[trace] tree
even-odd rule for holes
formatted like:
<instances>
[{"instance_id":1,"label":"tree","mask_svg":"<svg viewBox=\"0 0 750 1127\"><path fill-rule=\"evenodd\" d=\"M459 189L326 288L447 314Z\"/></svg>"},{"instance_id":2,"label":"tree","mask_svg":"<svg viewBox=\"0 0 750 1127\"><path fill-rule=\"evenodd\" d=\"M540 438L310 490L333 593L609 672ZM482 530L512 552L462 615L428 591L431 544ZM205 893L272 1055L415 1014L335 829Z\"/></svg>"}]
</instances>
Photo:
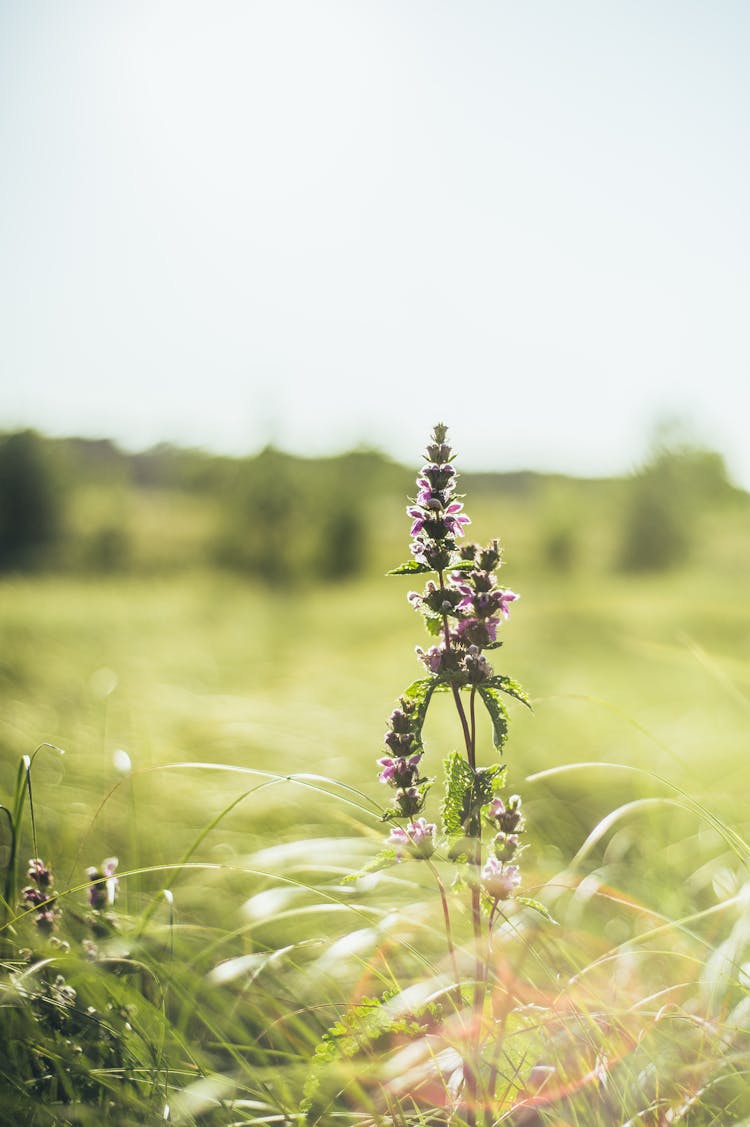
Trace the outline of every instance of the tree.
<instances>
[{"instance_id":1,"label":"tree","mask_svg":"<svg viewBox=\"0 0 750 1127\"><path fill-rule=\"evenodd\" d=\"M48 447L32 429L6 435L0 441L0 570L25 569L37 566L44 561L60 538L62 529L62 500L59 476Z\"/></svg>"}]
</instances>

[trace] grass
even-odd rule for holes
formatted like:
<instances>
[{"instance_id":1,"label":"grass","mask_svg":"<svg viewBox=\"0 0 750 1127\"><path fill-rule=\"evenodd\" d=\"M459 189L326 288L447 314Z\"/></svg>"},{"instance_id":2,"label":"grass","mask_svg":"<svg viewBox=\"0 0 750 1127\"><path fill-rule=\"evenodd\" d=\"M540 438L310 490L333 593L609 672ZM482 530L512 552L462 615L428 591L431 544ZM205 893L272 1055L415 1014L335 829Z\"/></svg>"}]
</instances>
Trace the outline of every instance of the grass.
<instances>
[{"instance_id":1,"label":"grass","mask_svg":"<svg viewBox=\"0 0 750 1127\"><path fill-rule=\"evenodd\" d=\"M376 854L383 835L374 765L391 702L418 672L412 650L425 639L403 598L409 581L372 579L337 587L270 592L208 571L166 578L12 579L0 584L1 792L11 801L19 759L47 739L66 754L40 753L33 767L33 799L39 853L55 865L70 950L41 946L30 920L17 920L15 946L33 949L31 962L10 958L3 1004L17 1069L4 1069L4 1122L95 1122L103 1107L117 1123L156 1121L168 1104L171 1121L196 1124L295 1123L306 1085L313 1123L462 1123L449 1106L465 1008L445 948L440 903L424 867L412 862L351 884L343 881ZM697 568L666 578L534 574L506 579L524 594L504 632L508 670L532 691L534 716L515 708L509 748L510 787L523 793L530 830L523 891L544 901L560 926L519 909L502 925L491 961L492 1004L481 1020L502 1049L494 1060L496 1124L739 1124L750 1116L747 1045L750 1030L747 813L750 608L743 575L730 572L718 584ZM105 926L95 963L81 952L88 936L85 868L118 855L123 879L116 925ZM446 701L439 700L428 722L425 742L434 765L458 740ZM76 1030L55 1028L50 1015L77 1022L89 1005L109 1027L75 1063ZM473 954L469 920L455 922L459 975L470 982ZM41 1031L54 1051L32 1083L22 1072ZM78 993L74 1017L53 994L58 972ZM32 856L29 817L25 817L20 857ZM116 752L126 751L133 770L117 770ZM339 1029L313 1057L321 1036L338 1021Z\"/></svg>"}]
</instances>

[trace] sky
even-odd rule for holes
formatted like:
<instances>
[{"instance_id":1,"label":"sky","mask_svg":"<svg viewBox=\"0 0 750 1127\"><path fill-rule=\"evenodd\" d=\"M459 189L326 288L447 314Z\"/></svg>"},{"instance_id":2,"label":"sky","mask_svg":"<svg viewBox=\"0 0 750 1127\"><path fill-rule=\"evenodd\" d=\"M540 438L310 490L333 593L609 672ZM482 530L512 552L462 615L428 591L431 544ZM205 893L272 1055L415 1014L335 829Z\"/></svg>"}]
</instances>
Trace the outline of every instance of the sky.
<instances>
[{"instance_id":1,"label":"sky","mask_svg":"<svg viewBox=\"0 0 750 1127\"><path fill-rule=\"evenodd\" d=\"M447 422L465 469L533 468L591 475L626 472L643 460L657 421L678 415L697 441L723 452L734 480L750 489L750 5L741 0L239 0L0 0L0 431L28 425L53 434L108 435L133 450L164 441L247 454L269 442L305 454L336 452L364 442L412 463L435 420Z\"/></svg>"}]
</instances>

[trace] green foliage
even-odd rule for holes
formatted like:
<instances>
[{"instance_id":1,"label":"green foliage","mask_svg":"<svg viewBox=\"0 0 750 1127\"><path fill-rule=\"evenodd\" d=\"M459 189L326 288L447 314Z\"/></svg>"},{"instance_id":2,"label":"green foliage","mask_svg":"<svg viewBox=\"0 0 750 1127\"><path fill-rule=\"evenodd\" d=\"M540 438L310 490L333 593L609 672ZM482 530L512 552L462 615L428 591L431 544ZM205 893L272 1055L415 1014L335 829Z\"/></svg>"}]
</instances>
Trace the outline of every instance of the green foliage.
<instances>
[{"instance_id":1,"label":"green foliage","mask_svg":"<svg viewBox=\"0 0 750 1127\"><path fill-rule=\"evenodd\" d=\"M408 561L389 570L386 574L389 576L395 576L409 574L427 574L433 570L427 565L414 559Z\"/></svg>"},{"instance_id":2,"label":"green foliage","mask_svg":"<svg viewBox=\"0 0 750 1127\"><path fill-rule=\"evenodd\" d=\"M485 683L487 687L498 689L522 703L531 708L530 701L528 695L521 685L516 681L509 677L504 675L494 675Z\"/></svg>"},{"instance_id":3,"label":"green foliage","mask_svg":"<svg viewBox=\"0 0 750 1127\"><path fill-rule=\"evenodd\" d=\"M667 432L658 434L651 457L634 478L631 484L619 553L619 567L628 572L667 570L685 563L699 540L699 519L702 513L727 501L733 493L722 457L714 452L700 448Z\"/></svg>"},{"instance_id":4,"label":"green foliage","mask_svg":"<svg viewBox=\"0 0 750 1127\"><path fill-rule=\"evenodd\" d=\"M428 1032L444 1017L445 1007L440 1000L420 1006L407 1013L389 1008L388 1003L397 998L398 990L390 989L379 997L365 997L347 1009L340 1019L325 1032L314 1053L299 1109L308 1124L325 1124L330 1113L347 1102L346 1089L351 1088L356 1098L359 1079L370 1079L374 1089L378 1087L377 1072L370 1078L373 1061L381 1063L398 1038L413 1039ZM347 1062L355 1063L355 1081L350 1065L346 1068Z\"/></svg>"},{"instance_id":5,"label":"green foliage","mask_svg":"<svg viewBox=\"0 0 750 1127\"><path fill-rule=\"evenodd\" d=\"M248 458L228 458L164 443L137 454L125 453L109 440L55 439L25 432L0 437L0 462L9 462L0 473L0 567L16 570L81 568L102 573L172 571L214 563L278 587L304 574L312 580L335 581L384 571L402 540L402 521L383 515L402 504L408 485L408 473L374 450L356 450L334 458L303 459L270 447ZM642 473L629 480L583 480L533 473L464 475L472 493L475 527L496 528L498 519L513 539L513 569L551 571L557 576L600 573L614 564L630 571L667 569L703 552L716 559L737 560L747 551L746 495L728 485L724 464L719 454L670 439L658 445ZM275 569L261 542L268 533L280 564ZM394 574L419 574L422 566L410 560ZM470 561L458 561L452 570L469 570ZM27 519L34 508L40 520ZM1 453L10 444L12 457Z\"/></svg>"},{"instance_id":6,"label":"green foliage","mask_svg":"<svg viewBox=\"0 0 750 1127\"><path fill-rule=\"evenodd\" d=\"M457 752L451 752L444 761L445 786L442 809L442 819L443 831L449 839L463 838L466 833L466 822L470 801L470 796L474 781L474 773L462 755Z\"/></svg>"},{"instance_id":7,"label":"green foliage","mask_svg":"<svg viewBox=\"0 0 750 1127\"><path fill-rule=\"evenodd\" d=\"M441 815L443 830L449 841L449 855L455 859L465 858L469 848L468 839L479 837L481 811L493 800L504 779L505 767L499 764L490 767L473 769L458 752L453 752L444 759L445 785Z\"/></svg>"},{"instance_id":8,"label":"green foliage","mask_svg":"<svg viewBox=\"0 0 750 1127\"><path fill-rule=\"evenodd\" d=\"M489 684L482 684L478 686L477 692L484 703L492 722L493 741L497 750L501 753L507 739L508 731L509 717L501 696L501 691ZM502 691L507 692L510 691L504 687Z\"/></svg>"},{"instance_id":9,"label":"green foliage","mask_svg":"<svg viewBox=\"0 0 750 1127\"><path fill-rule=\"evenodd\" d=\"M413 625L389 594L365 583L303 592L288 615L282 603L229 576L183 577L167 581L14 578L1 585L2 786L13 811L19 753L29 730L51 735L70 752L35 761L34 799L41 853L54 842L58 870L79 883L83 865L111 853L157 870L128 878L117 943L150 970L126 973L122 953L91 963L80 958L85 893L71 889L62 901L69 952L37 945L32 921L18 922L15 942L57 962L28 976L23 1005L10 980L39 962L4 959L0 1037L13 1047L0 1084L7 1126L159 1122L167 1100L177 1121L180 1094L193 1090L197 1107L181 1121L206 1127L235 1123L298 1124L297 1107L316 1046L327 1027L367 995L404 991L436 974L436 991L451 980L440 914L426 864L395 867L370 883L341 886L356 846L351 819L364 820L362 854L369 856L382 790L363 768L384 697L393 694L394 650L413 644ZM484 1064L491 1068L501 1026L506 1030L494 1096L496 1123L529 1115L528 1098L547 1076L533 1110L542 1123L567 1122L593 1127L661 1120L701 1127L745 1121L750 1115L747 967L747 870L711 817L719 815L747 839L747 639L750 623L746 575L699 568L695 561L684 576L616 576L523 587L523 631L507 628L519 673L539 691L534 722L516 725L513 748L534 837L521 895L508 905L490 978ZM460 1038L460 1021L441 1029L418 1017L420 1032L361 1039L351 1056L322 1064L321 1125L388 1122L371 1090L409 1073L405 1049L427 1048L425 1069ZM174 883L176 924L158 913L141 941L134 936L141 913L215 814L248 789L225 770L215 780L165 767L188 752L228 764L336 773L375 815L306 790L297 803L284 785L267 786L245 800L203 841ZM114 1073L98 1071L108 1043L101 1029L80 1055L49 1024L61 1011L47 999L58 973L115 1033ZM98 1084L90 1104L33 1100L20 1077L36 1077L23 1046L42 1052L44 1083ZM465 1126L461 1115L437 1106L444 1087L434 1066L431 1106L416 1106L408 1093L393 1096L392 1121ZM283 862L289 898L280 902L269 862L248 862L248 851L294 842L294 859ZM255 957L253 972L219 987L208 973L218 961ZM471 928L459 911L454 927L460 974L473 975ZM703 810L658 804L667 779L699 797ZM22 867L34 849L25 788L18 858ZM125 780L112 771L111 753L127 747L135 768ZM301 940L284 961L270 958L272 938ZM583 759L589 767L548 777L534 772ZM533 898L561 923L555 930L535 919ZM271 894L263 917L249 913L246 898ZM431 752L443 753L449 736L436 726ZM92 671L113 669L107 697ZM108 1005L128 1007L130 1032ZM0 812L2 847L9 846L8 817ZM341 939L334 960L324 964L325 953Z\"/></svg>"},{"instance_id":10,"label":"green foliage","mask_svg":"<svg viewBox=\"0 0 750 1127\"><path fill-rule=\"evenodd\" d=\"M0 437L0 570L30 569L52 562L52 552L61 542L63 528L63 498L60 468L46 443L35 432L28 430Z\"/></svg>"},{"instance_id":11,"label":"green foliage","mask_svg":"<svg viewBox=\"0 0 750 1127\"><path fill-rule=\"evenodd\" d=\"M314 572L326 581L337 581L350 578L360 573L364 569L366 554L365 525L358 507L345 497L338 496L334 505L327 507L320 523L320 536L317 558L314 562Z\"/></svg>"},{"instance_id":12,"label":"green foliage","mask_svg":"<svg viewBox=\"0 0 750 1127\"><path fill-rule=\"evenodd\" d=\"M432 696L435 691L443 691L448 687L440 683L436 677L420 679L411 683L402 696L415 705L415 713L410 729L413 736L411 754L417 754L423 751L422 733L427 713Z\"/></svg>"}]
</instances>

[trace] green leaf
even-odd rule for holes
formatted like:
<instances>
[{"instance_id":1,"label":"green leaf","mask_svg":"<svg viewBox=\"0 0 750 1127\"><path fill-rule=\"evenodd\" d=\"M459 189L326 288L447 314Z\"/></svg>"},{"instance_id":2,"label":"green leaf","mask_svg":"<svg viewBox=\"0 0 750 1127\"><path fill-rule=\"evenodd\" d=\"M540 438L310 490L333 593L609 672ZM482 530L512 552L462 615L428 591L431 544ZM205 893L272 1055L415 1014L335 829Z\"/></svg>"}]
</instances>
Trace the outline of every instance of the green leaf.
<instances>
[{"instance_id":1,"label":"green leaf","mask_svg":"<svg viewBox=\"0 0 750 1127\"><path fill-rule=\"evenodd\" d=\"M509 718L504 704L501 698L499 689L488 683L478 685L478 691L489 713L493 728L493 738L496 749L501 752L507 739Z\"/></svg>"},{"instance_id":2,"label":"green leaf","mask_svg":"<svg viewBox=\"0 0 750 1127\"><path fill-rule=\"evenodd\" d=\"M426 564L420 562L415 559L412 559L386 572L387 576L411 574L424 574L432 572L433 569Z\"/></svg>"},{"instance_id":3,"label":"green leaf","mask_svg":"<svg viewBox=\"0 0 750 1127\"><path fill-rule=\"evenodd\" d=\"M432 677L418 680L412 683L405 691L403 696L414 703L416 707L413 721L411 725L412 739L411 755L423 753L422 732L430 700L434 691L439 687L437 678Z\"/></svg>"},{"instance_id":4,"label":"green leaf","mask_svg":"<svg viewBox=\"0 0 750 1127\"><path fill-rule=\"evenodd\" d=\"M442 619L438 617L430 615L425 615L425 624L428 632L431 636L436 637L440 635L443 626Z\"/></svg>"},{"instance_id":5,"label":"green leaf","mask_svg":"<svg viewBox=\"0 0 750 1127\"><path fill-rule=\"evenodd\" d=\"M532 898L518 896L514 898L516 902L521 904L531 909L539 914L547 921L559 927L558 921L556 921L544 904Z\"/></svg>"},{"instance_id":6,"label":"green leaf","mask_svg":"<svg viewBox=\"0 0 750 1127\"><path fill-rule=\"evenodd\" d=\"M486 682L489 686L499 689L524 704L531 709L531 704L528 695L520 684L516 681L505 675L495 675Z\"/></svg>"},{"instance_id":7,"label":"green leaf","mask_svg":"<svg viewBox=\"0 0 750 1127\"><path fill-rule=\"evenodd\" d=\"M446 781L442 812L443 829L448 837L453 839L465 836L465 822L468 804L466 800L474 781L474 773L464 758L457 752L451 752L444 762Z\"/></svg>"},{"instance_id":8,"label":"green leaf","mask_svg":"<svg viewBox=\"0 0 750 1127\"><path fill-rule=\"evenodd\" d=\"M467 838L478 837L480 832L480 815L483 807L489 805L496 793L498 781L505 773L505 765L499 764L485 768L472 769L464 758L457 752L452 752L444 762L446 781L442 813L443 828L449 839L449 856L456 859L466 854L468 846Z\"/></svg>"},{"instance_id":9,"label":"green leaf","mask_svg":"<svg viewBox=\"0 0 750 1127\"><path fill-rule=\"evenodd\" d=\"M477 566L474 560L465 560L461 559L454 564L450 565L450 568L445 570L461 572L466 572L474 570Z\"/></svg>"}]
</instances>

